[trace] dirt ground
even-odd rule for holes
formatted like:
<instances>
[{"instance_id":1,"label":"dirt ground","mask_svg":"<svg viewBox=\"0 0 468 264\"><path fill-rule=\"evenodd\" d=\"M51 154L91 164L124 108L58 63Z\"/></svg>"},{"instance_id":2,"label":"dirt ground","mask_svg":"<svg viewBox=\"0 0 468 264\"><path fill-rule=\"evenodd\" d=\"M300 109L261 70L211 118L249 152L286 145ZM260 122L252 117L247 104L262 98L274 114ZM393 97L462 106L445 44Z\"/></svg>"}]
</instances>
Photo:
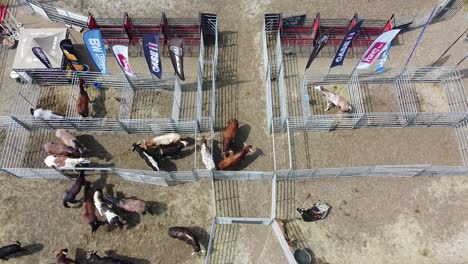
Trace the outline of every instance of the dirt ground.
<instances>
[{"instance_id":1,"label":"dirt ground","mask_svg":"<svg viewBox=\"0 0 468 264\"><path fill-rule=\"evenodd\" d=\"M222 236L217 236L214 242L214 251L211 262L216 263L287 263L287 261L282 253L280 246L271 227L267 226L231 224L233 225L217 225L216 227L218 232L225 234ZM236 241L242 242L236 245Z\"/></svg>"},{"instance_id":2,"label":"dirt ground","mask_svg":"<svg viewBox=\"0 0 468 264\"><path fill-rule=\"evenodd\" d=\"M115 195L121 192L128 197L134 196L151 202L156 214L140 216L130 215L126 216L128 223L125 231L113 230L109 233L104 225L92 236L89 228L82 220L82 208L67 209L62 207L61 202L62 191L66 189L70 182L61 180L52 181L38 180L19 180L10 176L1 175L2 186L8 186L8 190L4 190L0 194L2 213L0 217L2 224L0 235L2 244L19 240L30 250L31 254L7 261L13 263L55 263L53 251L58 249L67 247L71 250L70 255L77 258L79 264L84 262L84 250L99 250L103 255L105 250L115 250L116 254L131 257L137 263L204 263L203 257L189 256L192 251L191 247L183 242L172 239L167 234L167 228L171 226L183 226L194 227L202 236L202 244L206 245L207 235L205 230L209 230L212 216L210 182L203 181L169 187L160 187L152 185L145 185L120 180L118 176L103 174L99 176L89 177L95 186L109 192L113 190Z\"/></svg>"},{"instance_id":3,"label":"dirt ground","mask_svg":"<svg viewBox=\"0 0 468 264\"><path fill-rule=\"evenodd\" d=\"M303 223L296 220L289 224L301 247L308 247L314 252L317 263L468 263L466 225L466 179L461 177L433 178L422 177L409 179L369 178L334 179L288 182L278 187L278 216L285 219L295 218L295 206L307 206L320 199L334 206L327 220L313 223ZM241 123L236 150L245 142L254 145L258 151L237 169L249 171L273 171L273 151L277 151L278 164L288 164L282 156L288 150L280 142L273 150L270 135L266 131L264 87L261 43L263 15L267 13L289 13L306 11L313 17L317 11L325 18L350 18L357 11L361 18L387 19L394 13L398 17L428 10L437 4L438 0L396 1L355 0L332 2L326 0L289 2L274 0L248 1L158 1L140 0L134 1L74 0L51 3L82 14L89 12L98 17L121 17L124 11L143 17L150 17L163 10L168 17L196 17L199 12L217 13L220 30L220 40L217 84L216 141L222 142L222 128L230 118L237 118ZM61 193L70 185L68 181L22 180L2 175L0 189L0 209L6 213L1 214L0 241L2 245L18 240L29 246L33 254L12 259L10 263L53 263L53 251L66 246L71 250L70 255L83 260L83 250L97 249L101 252L111 249L120 254L133 257L136 263L203 263L204 259L190 256L191 248L182 242L168 238L166 231L169 226L178 225L196 227L205 240L209 231L214 211L211 205L211 183L207 181L167 187L152 186L120 181L117 176L107 175L106 182L114 185L113 189L151 201L156 201L157 215L141 217L139 224L122 233L101 229L92 237L81 219L81 209L63 209L60 204ZM294 135L296 168L334 167L358 164L393 164L401 161L453 165L460 164L455 140L452 134L442 129L404 130L382 132L377 129L363 131L337 132ZM212 263L285 263L271 229L263 226L225 226L236 231L234 237L227 236L231 230L220 231L216 237L220 243L231 243L226 252L219 247L218 256ZM252 217L267 217L271 204L271 183L264 181L238 181L238 192L231 197L223 184L216 185L214 190L229 201L218 203L217 211L221 212L236 203L240 205L239 216ZM434 62L452 41L466 29L467 19L466 12L459 12L452 20L430 25L409 66L426 66ZM288 103L291 115L300 115L300 107L297 103L298 87L304 65L303 59L287 58ZM145 165L130 156L135 153L120 152L126 138L108 135L98 140L120 165L139 167ZM0 114L8 116L15 97L15 83L8 78L15 50L7 53L1 95ZM402 45L394 46L386 67L401 67L418 36L419 29L404 34ZM453 65L466 53L466 42L460 41L439 64L445 66ZM24 9L19 15L26 27L59 26L32 15ZM444 107L433 93L425 89L420 100L428 103L427 111ZM331 59L324 57L316 60L313 65L319 72L327 72ZM135 72L146 71L146 65L130 57L130 63ZM182 113L183 118L193 115L193 103L188 103ZM208 89L204 93L204 111L210 110L209 93ZM185 102L194 102L194 93L184 92ZM347 69L354 66L358 60L350 58L344 64ZM189 92L197 85L191 80L186 87ZM460 67L462 74L467 74L466 61ZM352 153L338 151L343 146L352 149ZM105 175L95 185L103 188ZM114 63L113 69L117 70L113 57L107 57L108 61ZM282 212L281 206L287 206L287 213ZM305 200L309 192L312 198ZM463 82L468 85L466 77Z\"/></svg>"},{"instance_id":4,"label":"dirt ground","mask_svg":"<svg viewBox=\"0 0 468 264\"><path fill-rule=\"evenodd\" d=\"M466 210L467 202L465 194L467 181L466 177L422 177L398 179L386 178L359 177L342 179L282 181L278 181L277 217L288 220L286 227L291 238L296 239L296 246L311 248L318 263L467 263L468 259L465 249L467 245L466 227L468 223ZM307 223L297 219L296 207L309 207L319 200L332 205L331 213L325 220Z\"/></svg>"},{"instance_id":5,"label":"dirt ground","mask_svg":"<svg viewBox=\"0 0 468 264\"><path fill-rule=\"evenodd\" d=\"M458 145L454 131L448 128L441 128L379 129L365 129L327 132L305 133L297 132L291 134L293 169L329 168L369 166L380 165L406 165L427 164L453 166L458 166L462 165L460 154L458 150ZM275 136L277 169L289 169L289 159L287 135L279 134Z\"/></svg>"},{"instance_id":6,"label":"dirt ground","mask_svg":"<svg viewBox=\"0 0 468 264\"><path fill-rule=\"evenodd\" d=\"M92 162L91 167L112 167L130 169L136 169L151 170L136 152L131 151L132 144L150 138L154 135L148 134L105 133L91 133L81 132L74 134L77 138L88 150L86 156ZM43 150L43 144L50 142L56 143L60 142L55 136L55 131L36 131L31 134L25 148L27 148L24 164L33 168L47 168L43 162L47 155ZM190 171L194 168L200 166L204 167L200 160L199 162L200 157L195 158L194 142L193 135L186 135L182 134L182 138L184 138L190 145L183 149L179 157L163 159L160 162L160 169L164 171Z\"/></svg>"}]
</instances>

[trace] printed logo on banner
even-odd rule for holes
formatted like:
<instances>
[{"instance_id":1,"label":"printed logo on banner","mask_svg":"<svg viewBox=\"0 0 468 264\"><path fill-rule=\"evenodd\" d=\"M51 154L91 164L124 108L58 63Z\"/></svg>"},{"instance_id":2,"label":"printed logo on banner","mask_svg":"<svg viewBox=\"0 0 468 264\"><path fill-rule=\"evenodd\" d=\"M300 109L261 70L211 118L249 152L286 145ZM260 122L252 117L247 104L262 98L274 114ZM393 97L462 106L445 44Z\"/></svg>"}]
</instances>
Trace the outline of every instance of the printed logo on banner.
<instances>
[{"instance_id":1,"label":"printed logo on banner","mask_svg":"<svg viewBox=\"0 0 468 264\"><path fill-rule=\"evenodd\" d=\"M362 60L363 62L370 63L372 64L378 56L380 53L385 47L387 43L383 42L377 42L373 44L370 49L364 56Z\"/></svg>"},{"instance_id":2,"label":"printed logo on banner","mask_svg":"<svg viewBox=\"0 0 468 264\"><path fill-rule=\"evenodd\" d=\"M51 69L52 67L51 63L48 58L44 52L42 48L38 47L33 47L32 50L33 54L48 68L46 69Z\"/></svg>"},{"instance_id":3,"label":"printed logo on banner","mask_svg":"<svg viewBox=\"0 0 468 264\"><path fill-rule=\"evenodd\" d=\"M104 51L102 46L100 42L100 39L96 38L90 38L89 41L90 46L92 51L95 53L97 58L100 63L101 64L105 63L105 56L101 56Z\"/></svg>"},{"instance_id":4,"label":"printed logo on banner","mask_svg":"<svg viewBox=\"0 0 468 264\"><path fill-rule=\"evenodd\" d=\"M384 70L384 65L388 58L390 49L391 47L391 43L389 43L386 47L385 51L382 53L381 58L379 61L375 70L376 73L382 73Z\"/></svg>"},{"instance_id":5,"label":"printed logo on banner","mask_svg":"<svg viewBox=\"0 0 468 264\"><path fill-rule=\"evenodd\" d=\"M173 51L176 56L175 59L176 57L176 64L178 69L180 69L182 66L181 57L183 53L182 50L183 49L176 46L172 46L171 45L170 50Z\"/></svg>"},{"instance_id":6,"label":"printed logo on banner","mask_svg":"<svg viewBox=\"0 0 468 264\"><path fill-rule=\"evenodd\" d=\"M355 24L346 34L344 38L341 43L337 53L334 58L330 67L331 68L342 65L347 52L351 45L354 39L356 38L359 31L360 27L363 22L363 20L361 20Z\"/></svg>"},{"instance_id":7,"label":"printed logo on banner","mask_svg":"<svg viewBox=\"0 0 468 264\"><path fill-rule=\"evenodd\" d=\"M182 81L186 80L185 79L184 75L183 62L183 40L181 39L174 39L169 41L169 52L174 69L174 70Z\"/></svg>"},{"instance_id":8,"label":"printed logo on banner","mask_svg":"<svg viewBox=\"0 0 468 264\"><path fill-rule=\"evenodd\" d=\"M117 54L117 55L120 65L122 65L123 70L127 72L130 72L131 74L132 71L129 64L128 60L125 56L121 54Z\"/></svg>"},{"instance_id":9,"label":"printed logo on banner","mask_svg":"<svg viewBox=\"0 0 468 264\"><path fill-rule=\"evenodd\" d=\"M396 30L391 30L383 33L379 36L374 41L366 51L360 61L356 68L359 69L365 69L371 66L384 51L386 50L387 46L391 43L395 36L399 33L400 29L394 29Z\"/></svg>"},{"instance_id":10,"label":"printed logo on banner","mask_svg":"<svg viewBox=\"0 0 468 264\"><path fill-rule=\"evenodd\" d=\"M341 62L346 54L346 52L356 33L350 33L350 34L346 36L345 41L340 49L338 53L338 55L334 61L337 62Z\"/></svg>"},{"instance_id":11,"label":"printed logo on banner","mask_svg":"<svg viewBox=\"0 0 468 264\"><path fill-rule=\"evenodd\" d=\"M143 45L145 57L149 68L151 73L153 74L160 79L161 79L162 75L162 69L160 56L159 49L159 34L151 34L149 35L145 35L143 38Z\"/></svg>"},{"instance_id":12,"label":"printed logo on banner","mask_svg":"<svg viewBox=\"0 0 468 264\"><path fill-rule=\"evenodd\" d=\"M151 66L152 71L157 72L161 71L160 70L159 65L159 52L158 45L154 43L148 43L148 47L150 51L150 56L152 64L152 68Z\"/></svg>"},{"instance_id":13,"label":"printed logo on banner","mask_svg":"<svg viewBox=\"0 0 468 264\"><path fill-rule=\"evenodd\" d=\"M118 62L120 66L126 75L133 76L134 76L133 72L130 66L128 59L128 48L127 46L119 45L114 45L112 48L113 51L116 59Z\"/></svg>"},{"instance_id":14,"label":"printed logo on banner","mask_svg":"<svg viewBox=\"0 0 468 264\"><path fill-rule=\"evenodd\" d=\"M330 30L328 30L319 40L314 46L314 47L306 65L305 71L306 70L307 70L318 54L321 50L327 43L329 38L329 34Z\"/></svg>"},{"instance_id":15,"label":"printed logo on banner","mask_svg":"<svg viewBox=\"0 0 468 264\"><path fill-rule=\"evenodd\" d=\"M84 41L87 48L96 66L100 72L104 74L108 74L106 67L106 52L104 42L103 42L100 30L97 29L93 30L88 30L83 36Z\"/></svg>"},{"instance_id":16,"label":"printed logo on banner","mask_svg":"<svg viewBox=\"0 0 468 264\"><path fill-rule=\"evenodd\" d=\"M70 63L73 70L82 71L84 70L84 66L80 64L77 57L76 56L76 52L72 43L70 39L65 39L60 42L60 46L64 55L69 63Z\"/></svg>"}]
</instances>

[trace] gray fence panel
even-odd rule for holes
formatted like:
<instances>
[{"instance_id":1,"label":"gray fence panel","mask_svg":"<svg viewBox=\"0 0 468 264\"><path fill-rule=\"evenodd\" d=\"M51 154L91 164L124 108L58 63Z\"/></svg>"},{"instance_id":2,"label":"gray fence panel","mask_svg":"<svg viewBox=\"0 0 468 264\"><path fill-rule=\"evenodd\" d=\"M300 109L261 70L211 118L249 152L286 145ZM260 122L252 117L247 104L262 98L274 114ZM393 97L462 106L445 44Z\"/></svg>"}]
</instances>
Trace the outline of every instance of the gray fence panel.
<instances>
[{"instance_id":1,"label":"gray fence panel","mask_svg":"<svg viewBox=\"0 0 468 264\"><path fill-rule=\"evenodd\" d=\"M263 180L267 179L269 180L273 179L273 174L272 172L268 172L246 171L214 171L213 174L213 179L220 180Z\"/></svg>"},{"instance_id":2,"label":"gray fence panel","mask_svg":"<svg viewBox=\"0 0 468 264\"><path fill-rule=\"evenodd\" d=\"M277 239L278 239L280 246L289 264L297 264L292 251L285 239L283 234L277 222L278 221L272 221L272 227Z\"/></svg>"}]
</instances>

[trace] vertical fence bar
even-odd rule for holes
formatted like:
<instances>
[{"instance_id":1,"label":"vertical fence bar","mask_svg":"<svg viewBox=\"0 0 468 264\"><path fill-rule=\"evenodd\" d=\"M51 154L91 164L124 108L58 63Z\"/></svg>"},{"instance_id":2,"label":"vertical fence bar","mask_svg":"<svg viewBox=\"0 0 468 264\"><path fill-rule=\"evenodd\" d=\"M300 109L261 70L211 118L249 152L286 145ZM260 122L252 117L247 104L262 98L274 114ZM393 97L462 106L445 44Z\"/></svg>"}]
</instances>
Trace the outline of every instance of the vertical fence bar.
<instances>
[{"instance_id":1,"label":"vertical fence bar","mask_svg":"<svg viewBox=\"0 0 468 264\"><path fill-rule=\"evenodd\" d=\"M212 97L211 108L212 106L211 112L211 116L213 125L216 119L216 81L217 75L218 55L218 23L216 23L215 30L215 44L213 61L212 70Z\"/></svg>"},{"instance_id":2,"label":"vertical fence bar","mask_svg":"<svg viewBox=\"0 0 468 264\"><path fill-rule=\"evenodd\" d=\"M272 224L271 224L275 234L286 258L289 264L297 264L297 263L292 252L285 239L276 220L273 220Z\"/></svg>"},{"instance_id":3,"label":"vertical fence bar","mask_svg":"<svg viewBox=\"0 0 468 264\"><path fill-rule=\"evenodd\" d=\"M271 204L272 205L271 210L271 218L274 219L276 218L276 211L277 193L277 177L276 173L273 173L272 184Z\"/></svg>"},{"instance_id":4,"label":"vertical fence bar","mask_svg":"<svg viewBox=\"0 0 468 264\"><path fill-rule=\"evenodd\" d=\"M267 32L266 26L265 23L267 22L264 20L262 35L263 33L262 39L263 49L264 71L265 88L266 102L267 125L267 130L270 134L273 130L272 125L273 114L272 103L271 79L270 77L271 75L271 71L268 58Z\"/></svg>"},{"instance_id":5,"label":"vertical fence bar","mask_svg":"<svg viewBox=\"0 0 468 264\"><path fill-rule=\"evenodd\" d=\"M213 243L216 232L216 217L214 217L212 221L212 225L211 227L209 239L207 252L206 255L205 264L210 264L211 260L211 257L213 249Z\"/></svg>"},{"instance_id":6,"label":"vertical fence bar","mask_svg":"<svg viewBox=\"0 0 468 264\"><path fill-rule=\"evenodd\" d=\"M275 50L276 66L276 70L278 71L275 76L278 76L278 83L279 95L280 105L281 125L283 126L285 121L288 116L287 102L288 98L286 91L284 76L284 66L282 54L282 50L280 32L279 30L277 33L277 38Z\"/></svg>"},{"instance_id":7,"label":"vertical fence bar","mask_svg":"<svg viewBox=\"0 0 468 264\"><path fill-rule=\"evenodd\" d=\"M177 75L174 75L175 80L174 91L173 106L172 115L172 119L177 122L178 121L180 117L181 101L181 97L182 93L179 79Z\"/></svg>"}]
</instances>

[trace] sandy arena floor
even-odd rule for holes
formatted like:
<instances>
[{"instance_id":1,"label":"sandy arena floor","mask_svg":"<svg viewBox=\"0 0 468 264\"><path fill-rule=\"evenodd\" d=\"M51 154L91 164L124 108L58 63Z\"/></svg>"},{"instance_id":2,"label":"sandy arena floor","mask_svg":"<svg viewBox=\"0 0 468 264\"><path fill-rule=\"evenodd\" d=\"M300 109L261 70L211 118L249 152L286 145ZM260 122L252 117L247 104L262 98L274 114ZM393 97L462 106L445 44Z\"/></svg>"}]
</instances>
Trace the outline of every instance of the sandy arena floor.
<instances>
[{"instance_id":1,"label":"sandy arena floor","mask_svg":"<svg viewBox=\"0 0 468 264\"><path fill-rule=\"evenodd\" d=\"M316 263L468 263L466 228L468 224L466 193L468 186L465 177L420 177L403 179L359 177L355 178L300 181L278 181L276 214L289 222L286 226L299 247L308 247L313 251ZM200 236L205 249L214 213L211 202L213 195L217 202L216 210L220 216L268 217L271 209L271 181L215 181L215 191L209 181L194 182L170 187L147 185L123 181L118 176L104 174L88 176L100 188L151 201L156 212L155 216L127 217L129 224L124 232L108 231L103 227L93 236L81 218L81 208L64 209L61 205L61 195L71 182L62 180L21 180L2 173L0 189L0 246L19 240L31 250L29 254L7 261L21 264L54 263L54 251L67 246L79 263L84 263L84 250L114 250L114 254L129 256L136 263L205 263L202 257L190 256L191 248L183 242L170 239L165 232L169 226L179 225L193 227ZM160 1L138 0L133 1L74 0L50 2L68 10L84 14L89 12L98 17L121 17L123 12L129 12L130 16L151 17L163 10L168 17L196 18L200 12L217 13L219 28L219 61L217 71L215 152L218 158L225 123L232 117L240 121L239 136L234 148L239 151L243 142L255 145L257 151L235 169L247 171L272 171L275 151L278 169L289 169L285 135L275 135L276 147L272 148L272 136L267 133L263 76L262 26L264 14L306 12L312 17L319 11L324 18L351 18L356 11L362 19L388 19L393 13L398 17L429 11L439 0L393 1L352 0L336 2L323 0L290 2L275 0L245 1ZM294 133L293 167L299 169L326 167L403 164L461 165L456 139L449 129L431 128L406 130L378 129L324 133ZM270 227L251 225L218 225L212 263L287 263ZM429 66L466 29L468 18L466 9L459 12L450 20L430 25L409 66ZM100 163L112 163L125 168L145 168L145 164L128 150L131 143L144 135L104 135L91 133L89 139L98 141L100 147L93 161ZM301 115L299 86L306 59L293 54L285 57L288 108L290 116ZM16 94L16 84L8 77L16 50L9 50L3 61L0 114L9 116ZM186 69L188 80L182 84L183 96L182 118L193 118L195 111L196 57L187 59ZM445 99L437 86L419 85L416 90L422 111L447 111ZM298 222L295 207L308 206L320 199L332 205L331 215L325 220L311 223ZM398 111L398 105L386 87L369 86L368 108L372 111ZM404 34L400 45L393 47L386 67L401 67L421 31L415 30ZM155 104L173 105L161 97L161 101L143 101L135 103L134 114L139 117L168 116L169 112L149 107ZM24 9L18 10L18 19L27 27L63 27L56 23L50 23ZM466 42L460 41L438 66L454 66L466 53ZM210 76L204 75L203 114L210 115L211 104ZM178 170L191 170L194 158L191 154L174 162ZM327 72L331 58L320 57L312 65L319 72ZM135 72L146 72L146 62L132 56L130 63ZM113 117L118 114L118 104L106 95ZM357 57L346 59L344 67L350 69L357 63ZM119 70L111 54L107 58L113 71ZM468 74L466 61L458 67L463 75ZM101 117L101 108L93 108L93 113ZM173 70L166 60L162 68ZM75 39L81 39L81 33L73 32ZM462 83L468 88L468 82L465 76ZM89 62L89 55L79 59ZM64 103L56 106L63 110Z\"/></svg>"}]
</instances>

